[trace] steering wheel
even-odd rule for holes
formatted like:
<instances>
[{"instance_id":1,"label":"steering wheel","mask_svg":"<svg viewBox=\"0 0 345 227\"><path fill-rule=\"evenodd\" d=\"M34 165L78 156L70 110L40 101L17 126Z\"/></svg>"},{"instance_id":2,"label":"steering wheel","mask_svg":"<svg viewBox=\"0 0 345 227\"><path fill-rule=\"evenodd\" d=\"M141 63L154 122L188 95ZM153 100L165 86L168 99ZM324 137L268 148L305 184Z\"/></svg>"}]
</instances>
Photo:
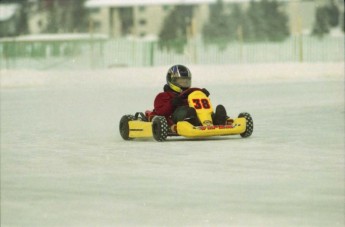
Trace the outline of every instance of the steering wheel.
<instances>
[{"instance_id":1,"label":"steering wheel","mask_svg":"<svg viewBox=\"0 0 345 227\"><path fill-rule=\"evenodd\" d=\"M182 92L179 96L180 97L183 99L185 99L189 96L188 95L195 91L202 91L202 89L198 88L188 88L188 89Z\"/></svg>"}]
</instances>

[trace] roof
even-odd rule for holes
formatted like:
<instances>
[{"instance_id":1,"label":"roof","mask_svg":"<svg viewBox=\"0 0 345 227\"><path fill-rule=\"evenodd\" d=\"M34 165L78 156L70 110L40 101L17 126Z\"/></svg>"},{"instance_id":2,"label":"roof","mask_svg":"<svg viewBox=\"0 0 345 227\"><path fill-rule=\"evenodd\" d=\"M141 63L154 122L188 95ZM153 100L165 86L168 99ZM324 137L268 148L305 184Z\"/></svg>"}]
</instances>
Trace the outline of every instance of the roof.
<instances>
[{"instance_id":1,"label":"roof","mask_svg":"<svg viewBox=\"0 0 345 227\"><path fill-rule=\"evenodd\" d=\"M104 40L108 37L107 36L102 34L74 33L66 33L62 34L45 34L27 35L15 37L7 38L0 38L1 43L2 42L11 42L15 41L20 42L34 42L38 41L42 42L61 41L71 41L92 40Z\"/></svg>"},{"instance_id":2,"label":"roof","mask_svg":"<svg viewBox=\"0 0 345 227\"><path fill-rule=\"evenodd\" d=\"M8 20L14 16L16 12L20 5L11 3L12 4L0 4L0 21L4 21Z\"/></svg>"},{"instance_id":3,"label":"roof","mask_svg":"<svg viewBox=\"0 0 345 227\"><path fill-rule=\"evenodd\" d=\"M85 4L86 7L100 7L121 6L125 6L146 5L161 5L182 4L190 4L194 3L195 4L199 4L203 2L211 2L214 0L153 0L155 1L149 0L87 0Z\"/></svg>"},{"instance_id":4,"label":"roof","mask_svg":"<svg viewBox=\"0 0 345 227\"><path fill-rule=\"evenodd\" d=\"M114 7L119 6L117 7L126 6L130 6L149 5L181 5L186 4L184 5L197 4L211 4L216 2L218 0L87 0L85 4L85 6L90 8L103 7ZM223 2L249 2L252 0L223 0Z\"/></svg>"}]
</instances>

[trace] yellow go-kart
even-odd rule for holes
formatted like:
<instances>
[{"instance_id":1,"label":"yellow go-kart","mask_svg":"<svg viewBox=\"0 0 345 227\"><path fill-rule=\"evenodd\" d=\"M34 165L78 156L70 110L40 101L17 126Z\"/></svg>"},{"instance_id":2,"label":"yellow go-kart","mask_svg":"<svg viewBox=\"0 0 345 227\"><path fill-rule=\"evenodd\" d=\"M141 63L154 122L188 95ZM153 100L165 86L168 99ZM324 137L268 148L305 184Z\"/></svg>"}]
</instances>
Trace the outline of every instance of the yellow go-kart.
<instances>
[{"instance_id":1,"label":"yellow go-kart","mask_svg":"<svg viewBox=\"0 0 345 227\"><path fill-rule=\"evenodd\" d=\"M237 118L233 119L230 124L220 125L214 125L213 123L212 116L214 112L210 99L198 88L191 88L180 94L183 96L188 97L188 102L189 106L195 109L199 120L202 125L197 126L193 125L187 121L178 121L176 127L176 132L172 132L164 116L153 115L151 111L146 111L145 113L139 112L134 115L125 115L121 118L119 126L120 134L124 140L129 140L137 138L153 138L157 141L165 141L168 136L182 136L192 138L197 138L217 136L238 135L244 138L251 136L254 127L253 120L249 113L240 113Z\"/></svg>"}]
</instances>

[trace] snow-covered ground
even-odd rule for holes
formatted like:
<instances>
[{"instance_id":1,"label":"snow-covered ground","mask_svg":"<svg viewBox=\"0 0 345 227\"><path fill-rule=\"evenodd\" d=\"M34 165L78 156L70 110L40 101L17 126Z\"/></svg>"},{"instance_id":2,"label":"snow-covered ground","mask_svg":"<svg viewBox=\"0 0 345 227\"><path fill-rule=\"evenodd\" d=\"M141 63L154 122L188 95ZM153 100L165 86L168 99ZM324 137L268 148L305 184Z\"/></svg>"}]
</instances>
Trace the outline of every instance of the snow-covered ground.
<instances>
[{"instance_id":1,"label":"snow-covered ground","mask_svg":"<svg viewBox=\"0 0 345 227\"><path fill-rule=\"evenodd\" d=\"M146 68L126 68L92 71L1 71L1 226L256 226L345 226L344 147L344 63L332 64L275 64L212 66L190 66L195 87L205 87L210 91L213 104L222 104L226 106L230 115L236 117L238 113L245 111L251 113L255 124L253 136L244 140L238 136L198 140L179 138L169 138L167 142L160 143L150 140L122 141L118 131L118 124L121 116L152 108L154 96L162 89L168 67Z\"/></svg>"}]
</instances>

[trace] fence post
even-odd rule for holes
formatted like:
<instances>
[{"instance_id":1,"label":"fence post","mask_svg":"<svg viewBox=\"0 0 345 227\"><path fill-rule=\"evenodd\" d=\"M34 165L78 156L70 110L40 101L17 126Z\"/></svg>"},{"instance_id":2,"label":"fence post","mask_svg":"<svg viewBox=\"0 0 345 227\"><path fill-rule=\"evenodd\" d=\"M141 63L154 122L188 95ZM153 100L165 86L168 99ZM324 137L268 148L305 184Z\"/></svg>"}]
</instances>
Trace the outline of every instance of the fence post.
<instances>
[{"instance_id":1,"label":"fence post","mask_svg":"<svg viewBox=\"0 0 345 227\"><path fill-rule=\"evenodd\" d=\"M243 63L243 29L241 25L240 24L237 28L237 34L239 43L240 53L240 63Z\"/></svg>"},{"instance_id":2,"label":"fence post","mask_svg":"<svg viewBox=\"0 0 345 227\"><path fill-rule=\"evenodd\" d=\"M150 56L149 57L150 61L149 64L151 67L154 66L154 41L150 41L152 42L149 42L149 48L150 48L149 52Z\"/></svg>"},{"instance_id":3,"label":"fence post","mask_svg":"<svg viewBox=\"0 0 345 227\"><path fill-rule=\"evenodd\" d=\"M299 36L299 62L302 63L303 61L303 36L301 33Z\"/></svg>"}]
</instances>

